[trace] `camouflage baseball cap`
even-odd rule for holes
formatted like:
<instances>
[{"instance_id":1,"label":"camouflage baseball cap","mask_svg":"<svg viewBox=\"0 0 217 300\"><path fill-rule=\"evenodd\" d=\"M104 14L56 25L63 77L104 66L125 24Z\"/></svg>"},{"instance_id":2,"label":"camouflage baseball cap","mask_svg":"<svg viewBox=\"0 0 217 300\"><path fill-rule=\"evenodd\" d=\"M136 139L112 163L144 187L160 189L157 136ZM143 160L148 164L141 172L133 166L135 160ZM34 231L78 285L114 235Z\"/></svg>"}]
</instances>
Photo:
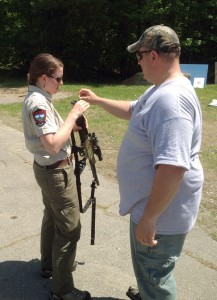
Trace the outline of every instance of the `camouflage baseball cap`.
<instances>
[{"instance_id":1,"label":"camouflage baseball cap","mask_svg":"<svg viewBox=\"0 0 217 300\"><path fill-rule=\"evenodd\" d=\"M138 41L135 43L127 47L127 50L132 53L138 51L142 47L148 48L146 49L148 50L157 50L163 52L176 52L181 49L179 39L177 35L174 30L173 30L169 27L162 25L155 25L145 30Z\"/></svg>"}]
</instances>

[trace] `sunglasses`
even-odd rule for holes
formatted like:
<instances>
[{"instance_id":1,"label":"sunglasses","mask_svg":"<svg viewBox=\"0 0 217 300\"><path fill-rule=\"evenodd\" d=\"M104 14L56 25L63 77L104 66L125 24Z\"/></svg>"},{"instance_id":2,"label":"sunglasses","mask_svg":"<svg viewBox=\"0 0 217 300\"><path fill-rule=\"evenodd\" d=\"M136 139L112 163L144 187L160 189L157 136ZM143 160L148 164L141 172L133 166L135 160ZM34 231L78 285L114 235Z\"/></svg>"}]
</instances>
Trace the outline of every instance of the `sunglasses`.
<instances>
[{"instance_id":1,"label":"sunglasses","mask_svg":"<svg viewBox=\"0 0 217 300\"><path fill-rule=\"evenodd\" d=\"M50 75L46 75L49 77L54 79L59 83L63 81L63 76L61 77L57 77Z\"/></svg>"},{"instance_id":2,"label":"sunglasses","mask_svg":"<svg viewBox=\"0 0 217 300\"><path fill-rule=\"evenodd\" d=\"M142 56L143 53L148 53L152 51L152 49L148 49L150 50L146 50L139 52L140 51L135 52L138 62L139 61L143 58L143 54Z\"/></svg>"}]
</instances>

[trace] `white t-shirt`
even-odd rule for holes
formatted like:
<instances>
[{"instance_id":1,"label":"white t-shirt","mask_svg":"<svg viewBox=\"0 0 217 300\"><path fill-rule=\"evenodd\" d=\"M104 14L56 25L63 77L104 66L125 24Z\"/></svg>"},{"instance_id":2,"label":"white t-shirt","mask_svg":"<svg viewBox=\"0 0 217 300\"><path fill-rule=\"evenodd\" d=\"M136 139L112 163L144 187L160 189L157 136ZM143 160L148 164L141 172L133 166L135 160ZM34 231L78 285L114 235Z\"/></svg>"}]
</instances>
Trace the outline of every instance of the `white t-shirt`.
<instances>
[{"instance_id":1,"label":"white t-shirt","mask_svg":"<svg viewBox=\"0 0 217 300\"><path fill-rule=\"evenodd\" d=\"M129 125L119 152L117 169L121 201L120 202L120 214L123 215L130 213L133 221L138 223L142 215L150 194L156 166L160 164L165 164L183 167L186 171L182 183L178 192L175 197L165 211L160 216L157 223L157 234L176 234L188 232L194 224L198 213L201 197L201 193L203 181L203 170L198 156L201 144L202 120L200 105L195 92L190 82L187 78L179 78L179 79L167 81L159 86L153 86L146 91L138 100L131 103L132 115Z\"/></svg>"}]
</instances>

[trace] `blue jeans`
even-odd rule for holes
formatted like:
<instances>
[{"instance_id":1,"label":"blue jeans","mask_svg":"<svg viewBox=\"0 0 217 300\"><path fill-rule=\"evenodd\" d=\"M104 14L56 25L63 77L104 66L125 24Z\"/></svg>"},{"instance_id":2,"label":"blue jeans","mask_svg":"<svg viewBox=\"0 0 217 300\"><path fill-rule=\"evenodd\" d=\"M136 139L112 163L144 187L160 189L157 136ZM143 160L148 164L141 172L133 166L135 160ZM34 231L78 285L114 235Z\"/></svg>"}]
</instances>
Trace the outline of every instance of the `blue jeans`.
<instances>
[{"instance_id":1,"label":"blue jeans","mask_svg":"<svg viewBox=\"0 0 217 300\"><path fill-rule=\"evenodd\" d=\"M138 242L135 233L136 225L131 219L130 224L130 232L131 250L132 260L134 271L136 278L139 291L142 299L145 300L149 300L153 299L160 300L176 300L176 284L172 272L183 248L184 242L187 234L167 235L161 235L157 234L156 237L158 244L153 247L145 246Z\"/></svg>"}]
</instances>

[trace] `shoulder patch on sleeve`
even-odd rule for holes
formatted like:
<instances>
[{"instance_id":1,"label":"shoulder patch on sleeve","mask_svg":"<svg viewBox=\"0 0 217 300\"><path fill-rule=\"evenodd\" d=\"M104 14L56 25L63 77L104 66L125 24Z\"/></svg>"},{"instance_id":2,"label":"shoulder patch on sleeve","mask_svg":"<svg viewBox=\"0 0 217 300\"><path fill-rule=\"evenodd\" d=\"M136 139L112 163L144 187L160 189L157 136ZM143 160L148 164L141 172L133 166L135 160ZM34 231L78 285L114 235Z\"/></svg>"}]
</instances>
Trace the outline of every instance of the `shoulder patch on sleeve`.
<instances>
[{"instance_id":1,"label":"shoulder patch on sleeve","mask_svg":"<svg viewBox=\"0 0 217 300\"><path fill-rule=\"evenodd\" d=\"M41 126L43 126L46 122L46 110L38 109L31 114L33 114L33 118L36 124L36 125Z\"/></svg>"}]
</instances>

